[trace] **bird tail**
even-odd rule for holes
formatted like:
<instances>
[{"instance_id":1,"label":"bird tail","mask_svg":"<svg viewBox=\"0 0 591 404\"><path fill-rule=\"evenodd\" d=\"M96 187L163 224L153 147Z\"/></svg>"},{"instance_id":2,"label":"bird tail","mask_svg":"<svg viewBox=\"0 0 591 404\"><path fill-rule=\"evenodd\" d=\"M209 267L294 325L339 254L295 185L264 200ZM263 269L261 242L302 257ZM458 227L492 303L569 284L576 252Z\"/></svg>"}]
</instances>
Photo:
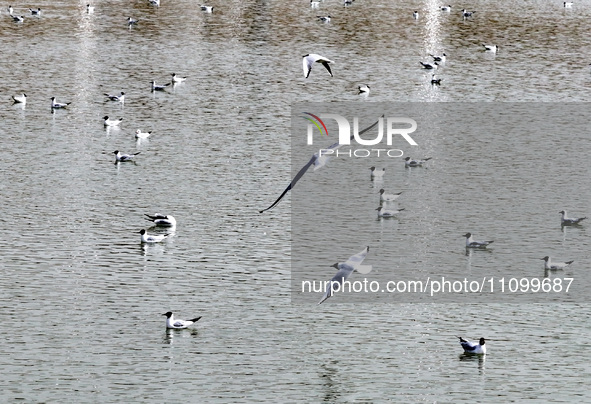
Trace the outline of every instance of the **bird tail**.
<instances>
[{"instance_id":1,"label":"bird tail","mask_svg":"<svg viewBox=\"0 0 591 404\"><path fill-rule=\"evenodd\" d=\"M491 244L495 241L493 240L485 242L488 244Z\"/></svg>"},{"instance_id":2,"label":"bird tail","mask_svg":"<svg viewBox=\"0 0 591 404\"><path fill-rule=\"evenodd\" d=\"M569 265L573 263L575 261L573 260L569 261L567 261L566 264Z\"/></svg>"},{"instance_id":3,"label":"bird tail","mask_svg":"<svg viewBox=\"0 0 591 404\"><path fill-rule=\"evenodd\" d=\"M192 321L194 323L198 321L198 320L202 318L202 316L195 318L188 321Z\"/></svg>"},{"instance_id":4,"label":"bird tail","mask_svg":"<svg viewBox=\"0 0 591 404\"><path fill-rule=\"evenodd\" d=\"M458 339L459 337L460 342L469 342L465 340L461 337L457 336Z\"/></svg>"},{"instance_id":5,"label":"bird tail","mask_svg":"<svg viewBox=\"0 0 591 404\"><path fill-rule=\"evenodd\" d=\"M142 152L137 152L132 155L137 155L141 153Z\"/></svg>"},{"instance_id":6,"label":"bird tail","mask_svg":"<svg viewBox=\"0 0 591 404\"><path fill-rule=\"evenodd\" d=\"M425 158L424 161L427 161L432 159L432 157L427 157L429 158Z\"/></svg>"}]
</instances>

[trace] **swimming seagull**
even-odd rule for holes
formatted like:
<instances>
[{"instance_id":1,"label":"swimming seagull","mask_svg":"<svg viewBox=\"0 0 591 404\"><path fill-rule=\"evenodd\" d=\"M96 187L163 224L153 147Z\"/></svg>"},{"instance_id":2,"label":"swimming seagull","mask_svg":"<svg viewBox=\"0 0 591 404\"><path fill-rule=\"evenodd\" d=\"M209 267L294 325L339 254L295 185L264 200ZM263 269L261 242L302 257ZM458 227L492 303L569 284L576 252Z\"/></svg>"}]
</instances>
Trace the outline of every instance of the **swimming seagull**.
<instances>
[{"instance_id":1,"label":"swimming seagull","mask_svg":"<svg viewBox=\"0 0 591 404\"><path fill-rule=\"evenodd\" d=\"M24 22L24 16L15 16L11 15L13 19L14 22L20 23Z\"/></svg>"},{"instance_id":2,"label":"swimming seagull","mask_svg":"<svg viewBox=\"0 0 591 404\"><path fill-rule=\"evenodd\" d=\"M66 108L69 104L70 106L71 102L65 103L59 103L55 101L55 97L51 97L52 104L50 108L55 109Z\"/></svg>"},{"instance_id":3,"label":"swimming seagull","mask_svg":"<svg viewBox=\"0 0 591 404\"><path fill-rule=\"evenodd\" d=\"M317 16L318 20L324 23L329 23L331 20L331 16L329 15L327 16Z\"/></svg>"},{"instance_id":4,"label":"swimming seagull","mask_svg":"<svg viewBox=\"0 0 591 404\"><path fill-rule=\"evenodd\" d=\"M418 159L411 159L410 157L406 157L405 160L405 167L422 167L428 160L433 159L430 157L420 160Z\"/></svg>"},{"instance_id":5,"label":"swimming seagull","mask_svg":"<svg viewBox=\"0 0 591 404\"><path fill-rule=\"evenodd\" d=\"M107 116L105 116L103 117L104 121L104 126L117 126L122 122L123 118L120 118L116 120L112 120Z\"/></svg>"},{"instance_id":6,"label":"swimming seagull","mask_svg":"<svg viewBox=\"0 0 591 404\"><path fill-rule=\"evenodd\" d=\"M160 0L149 0L149 4L153 6L160 6Z\"/></svg>"},{"instance_id":7,"label":"swimming seagull","mask_svg":"<svg viewBox=\"0 0 591 404\"><path fill-rule=\"evenodd\" d=\"M334 63L334 62L320 55L316 54L308 54L303 56L303 70L305 78L308 78L312 69L312 67L315 62L320 63L325 67L329 74L333 77L329 63Z\"/></svg>"},{"instance_id":8,"label":"swimming seagull","mask_svg":"<svg viewBox=\"0 0 591 404\"><path fill-rule=\"evenodd\" d=\"M380 202L390 202L395 200L399 198L402 193L403 192L400 192L396 194L386 194L384 189L380 189L379 194L380 192Z\"/></svg>"},{"instance_id":9,"label":"swimming seagull","mask_svg":"<svg viewBox=\"0 0 591 404\"><path fill-rule=\"evenodd\" d=\"M432 63L434 64L419 62L423 67L425 69L429 70L433 69L437 69L438 67L438 63L436 62Z\"/></svg>"},{"instance_id":10,"label":"swimming seagull","mask_svg":"<svg viewBox=\"0 0 591 404\"><path fill-rule=\"evenodd\" d=\"M366 273L368 273L362 270L361 265L367 255L369 250L369 245L363 251L350 257L346 262L334 264L331 266L339 270L330 281L326 285L326 292L318 304L320 304L333 295L335 291L340 291L348 277L355 271Z\"/></svg>"},{"instance_id":11,"label":"swimming seagull","mask_svg":"<svg viewBox=\"0 0 591 404\"><path fill-rule=\"evenodd\" d=\"M21 95L12 96L14 103L19 103L26 104L27 97L25 93L21 93L23 94Z\"/></svg>"},{"instance_id":12,"label":"swimming seagull","mask_svg":"<svg viewBox=\"0 0 591 404\"><path fill-rule=\"evenodd\" d=\"M163 85L157 85L155 81L151 81L151 86L152 84L151 90L152 92L157 91L165 91L166 89L171 83L167 83Z\"/></svg>"},{"instance_id":13,"label":"swimming seagull","mask_svg":"<svg viewBox=\"0 0 591 404\"><path fill-rule=\"evenodd\" d=\"M418 11L414 11L413 13L413 17L416 21L417 20L419 19L419 15Z\"/></svg>"},{"instance_id":14,"label":"swimming seagull","mask_svg":"<svg viewBox=\"0 0 591 404\"><path fill-rule=\"evenodd\" d=\"M484 45L485 51L496 53L498 51L499 47L496 45L492 45L482 44L483 47Z\"/></svg>"},{"instance_id":15,"label":"swimming seagull","mask_svg":"<svg viewBox=\"0 0 591 404\"><path fill-rule=\"evenodd\" d=\"M127 22L129 26L137 24L140 21L137 19L133 19L132 17L128 17Z\"/></svg>"},{"instance_id":16,"label":"swimming seagull","mask_svg":"<svg viewBox=\"0 0 591 404\"><path fill-rule=\"evenodd\" d=\"M573 263L575 261L573 260L565 262L551 262L551 259L548 255L543 258L540 259L545 261L545 262L544 266L545 270L562 270Z\"/></svg>"},{"instance_id":17,"label":"swimming seagull","mask_svg":"<svg viewBox=\"0 0 591 404\"><path fill-rule=\"evenodd\" d=\"M36 10L29 8L29 12L30 11L32 15L39 16L41 15L41 9L39 8Z\"/></svg>"},{"instance_id":18,"label":"swimming seagull","mask_svg":"<svg viewBox=\"0 0 591 404\"><path fill-rule=\"evenodd\" d=\"M134 157L135 156L141 153L142 152L138 152L131 154L123 154L118 150L117 150L113 152L116 156L116 161L119 162L128 162L133 161Z\"/></svg>"},{"instance_id":19,"label":"swimming seagull","mask_svg":"<svg viewBox=\"0 0 591 404\"><path fill-rule=\"evenodd\" d=\"M320 7L320 3L319 1L311 0L310 3L311 8L318 8Z\"/></svg>"},{"instance_id":20,"label":"swimming seagull","mask_svg":"<svg viewBox=\"0 0 591 404\"><path fill-rule=\"evenodd\" d=\"M10 16L13 16L13 9L12 5L9 5L7 9L8 12Z\"/></svg>"},{"instance_id":21,"label":"swimming seagull","mask_svg":"<svg viewBox=\"0 0 591 404\"><path fill-rule=\"evenodd\" d=\"M187 78L188 77L181 77L176 75L176 73L173 73L171 74L172 78L172 83L175 84L184 82Z\"/></svg>"},{"instance_id":22,"label":"swimming seagull","mask_svg":"<svg viewBox=\"0 0 591 404\"><path fill-rule=\"evenodd\" d=\"M440 62L444 63L446 60L446 53L444 53L440 56L430 54L431 58L432 56L435 62Z\"/></svg>"},{"instance_id":23,"label":"swimming seagull","mask_svg":"<svg viewBox=\"0 0 591 404\"><path fill-rule=\"evenodd\" d=\"M147 132L142 132L141 129L137 129L135 134L135 138L140 139L144 139L148 138L151 134L152 133L151 131Z\"/></svg>"},{"instance_id":24,"label":"swimming seagull","mask_svg":"<svg viewBox=\"0 0 591 404\"><path fill-rule=\"evenodd\" d=\"M460 343L465 352L465 353L480 354L486 354L485 338L480 338L479 343L477 344L466 340L461 337L458 337L460 341Z\"/></svg>"},{"instance_id":25,"label":"swimming seagull","mask_svg":"<svg viewBox=\"0 0 591 404\"><path fill-rule=\"evenodd\" d=\"M145 214L146 217L147 215L147 220L149 220L153 222L156 226L168 227L172 227L176 226L176 221L174 217L170 215L164 215L157 213L153 215Z\"/></svg>"},{"instance_id":26,"label":"swimming seagull","mask_svg":"<svg viewBox=\"0 0 591 404\"><path fill-rule=\"evenodd\" d=\"M469 232L462 236L466 237L466 248L480 248L482 249L487 248L488 245L494 242L495 241L474 241L471 232L470 234Z\"/></svg>"},{"instance_id":27,"label":"swimming seagull","mask_svg":"<svg viewBox=\"0 0 591 404\"><path fill-rule=\"evenodd\" d=\"M94 13L94 8L96 7L89 5L91 4L87 4L87 13L90 14Z\"/></svg>"},{"instance_id":28,"label":"swimming seagull","mask_svg":"<svg viewBox=\"0 0 591 404\"><path fill-rule=\"evenodd\" d=\"M363 85L358 86L358 94L363 94L361 93L369 94L370 92L370 87L367 85L363 84Z\"/></svg>"},{"instance_id":29,"label":"swimming seagull","mask_svg":"<svg viewBox=\"0 0 591 404\"><path fill-rule=\"evenodd\" d=\"M327 152L333 152L343 145L337 142L324 149L314 154L310 159L299 171L293 178L290 183L276 200L267 208L259 211L260 214L275 207L287 193L289 191L294 187L299 180L306 172L310 166L314 165L314 171L323 167L324 167L330 158ZM371 130L379 124L379 120L370 126L360 131L359 136ZM354 140L354 135L352 135L350 140Z\"/></svg>"},{"instance_id":30,"label":"swimming seagull","mask_svg":"<svg viewBox=\"0 0 591 404\"><path fill-rule=\"evenodd\" d=\"M464 19L465 19L472 16L475 11L473 11L471 12L465 9L462 9L462 14Z\"/></svg>"},{"instance_id":31,"label":"swimming seagull","mask_svg":"<svg viewBox=\"0 0 591 404\"><path fill-rule=\"evenodd\" d=\"M168 312L163 314L167 317L166 324L166 328L169 329L184 329L198 321L201 317L202 316L189 320L181 320L179 319L175 320L172 312Z\"/></svg>"},{"instance_id":32,"label":"swimming seagull","mask_svg":"<svg viewBox=\"0 0 591 404\"><path fill-rule=\"evenodd\" d=\"M161 242L169 236L171 234L155 235L148 235L145 229L141 229L139 233L141 234L141 243L156 243Z\"/></svg>"},{"instance_id":33,"label":"swimming seagull","mask_svg":"<svg viewBox=\"0 0 591 404\"><path fill-rule=\"evenodd\" d=\"M119 102L123 103L125 98L125 93L121 91L120 95L113 95L105 93L103 94L111 101Z\"/></svg>"},{"instance_id":34,"label":"swimming seagull","mask_svg":"<svg viewBox=\"0 0 591 404\"><path fill-rule=\"evenodd\" d=\"M563 211L558 212L562 214L561 219L561 225L563 226L576 225L580 224L581 221L586 219L588 217L573 218L569 218L567 217L567 213L565 210L561 210Z\"/></svg>"},{"instance_id":35,"label":"swimming seagull","mask_svg":"<svg viewBox=\"0 0 591 404\"><path fill-rule=\"evenodd\" d=\"M441 11L447 12L451 12L451 10L452 6L450 5L446 6L442 6L441 8Z\"/></svg>"},{"instance_id":36,"label":"swimming seagull","mask_svg":"<svg viewBox=\"0 0 591 404\"><path fill-rule=\"evenodd\" d=\"M376 208L378 217L386 217L384 218L390 217L394 217L399 213L404 210L406 210L404 208L398 209L384 209L384 208L380 206L381 207Z\"/></svg>"},{"instance_id":37,"label":"swimming seagull","mask_svg":"<svg viewBox=\"0 0 591 404\"><path fill-rule=\"evenodd\" d=\"M207 13L212 13L214 7L212 6L201 5L200 7L202 11L206 12Z\"/></svg>"},{"instance_id":38,"label":"swimming seagull","mask_svg":"<svg viewBox=\"0 0 591 404\"><path fill-rule=\"evenodd\" d=\"M371 166L373 167L370 167L371 172L370 177L371 180L382 180L385 172L385 168L384 167L381 171L377 171L376 167L375 166Z\"/></svg>"},{"instance_id":39,"label":"swimming seagull","mask_svg":"<svg viewBox=\"0 0 591 404\"><path fill-rule=\"evenodd\" d=\"M437 79L435 78L435 74L432 75L431 84L434 85L441 85L441 80L442 80L441 78Z\"/></svg>"},{"instance_id":40,"label":"swimming seagull","mask_svg":"<svg viewBox=\"0 0 591 404\"><path fill-rule=\"evenodd\" d=\"M573 4L573 2L563 2L563 6L566 8L571 8Z\"/></svg>"}]
</instances>

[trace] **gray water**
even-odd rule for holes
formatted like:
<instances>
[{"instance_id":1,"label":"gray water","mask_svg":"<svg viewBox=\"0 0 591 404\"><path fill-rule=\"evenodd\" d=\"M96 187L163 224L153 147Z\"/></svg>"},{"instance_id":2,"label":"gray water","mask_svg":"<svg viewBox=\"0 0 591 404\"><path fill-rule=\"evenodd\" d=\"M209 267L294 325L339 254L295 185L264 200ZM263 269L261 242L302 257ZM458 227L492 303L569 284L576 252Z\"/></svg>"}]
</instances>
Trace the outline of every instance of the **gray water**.
<instances>
[{"instance_id":1,"label":"gray water","mask_svg":"<svg viewBox=\"0 0 591 404\"><path fill-rule=\"evenodd\" d=\"M310 10L308 2L214 1L214 14L203 14L191 0L165 1L156 9L141 1L97 1L95 15L85 14L86 2L37 1L44 14L16 25L2 8L0 15L2 95L0 210L4 224L1 247L0 321L4 344L0 385L4 402L169 402L183 399L198 402L428 402L589 401L588 304L403 304L341 303L336 296L322 305L291 303L291 196L271 211L259 216L290 180L291 105L296 102L553 101L589 101L590 1L582 1L566 11L560 1L477 1L465 6L478 11L471 20L440 12L436 2L406 3L360 0L346 9L336 0L326 0L319 10ZM550 211L563 209L589 216L586 149L578 149L580 171L525 170L524 184L540 184L540 201ZM538 251L575 252L573 272L586 271L587 227L561 233L558 225ZM138 230L149 226L143 213L172 213L179 223L173 236L160 245L140 246ZM428 150L436 156L432 167L411 178L429 185L429 173L447 180L448 193L465 185L458 175L445 176L443 169L462 170L446 161L446 150L458 147L453 142ZM302 77L301 55L315 52L334 60L334 79L317 66L307 80ZM449 57L438 73L443 85L435 89L417 62L444 50ZM464 357L455 335L489 339L486 358ZM192 329L166 333L162 314L170 309L182 318L204 316ZM166 82L173 71L190 79L164 93L151 94L149 81ZM435 210L443 218L455 216L455 207L431 198L416 207ZM573 175L578 181L568 188L572 194L544 194L544 185L569 181ZM140 152L136 164L114 164L113 150ZM489 209L501 209L475 177L469 194L486 198ZM464 256L463 239L458 238L453 264L467 266L471 257ZM127 92L125 105L104 102L103 93ZM124 117L121 129L104 129L102 116ZM486 149L472 147L472 164L490 159ZM71 104L67 110L50 111L51 96ZM137 143L133 135L138 128L154 131L150 139ZM413 250L414 240L396 236L397 249ZM358 97L356 87L365 82L373 88L369 98ZM26 92L27 106L11 105L10 96ZM482 53L482 42L500 45L497 55ZM28 4L18 2L14 13L28 17ZM382 232L395 234L399 222L389 221ZM315 15L332 15L331 24L319 24ZM141 19L137 26L127 29L127 16ZM556 222L559 216L552 211L545 220ZM411 15L416 8L422 17L416 22ZM539 211L536 199L523 198ZM496 248L495 259L504 257L502 248ZM562 139L566 146L572 140L566 132ZM325 257L329 264L344 256ZM420 250L413 265L420 267ZM324 261L318 270L327 275Z\"/></svg>"}]
</instances>

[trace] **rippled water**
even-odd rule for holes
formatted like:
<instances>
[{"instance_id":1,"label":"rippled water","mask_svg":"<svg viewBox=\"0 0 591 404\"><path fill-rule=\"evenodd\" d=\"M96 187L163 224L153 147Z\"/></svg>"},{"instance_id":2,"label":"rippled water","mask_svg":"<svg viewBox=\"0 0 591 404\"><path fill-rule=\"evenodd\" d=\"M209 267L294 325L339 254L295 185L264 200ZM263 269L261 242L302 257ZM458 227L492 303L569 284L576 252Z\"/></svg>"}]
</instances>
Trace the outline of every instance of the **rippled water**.
<instances>
[{"instance_id":1,"label":"rippled water","mask_svg":"<svg viewBox=\"0 0 591 404\"><path fill-rule=\"evenodd\" d=\"M556 402L589 401L588 308L586 304L520 305L349 304L291 305L290 293L291 197L272 211L258 215L290 181L290 105L300 101L350 101L362 103L392 101L587 101L591 78L586 56L591 46L587 28L591 3L584 0L568 11L557 1L533 1L518 5L508 1L474 1L475 17L464 21L457 12L441 14L438 2L407 3L361 0L346 9L336 0L327 0L315 11L307 3L252 1L213 2L214 14L203 14L190 0L166 1L157 9L141 1L97 1L94 15L85 14L85 2L39 1L34 5L44 10L41 18L27 18L29 5L12 3L26 21L18 25L0 10L1 92L5 101L0 111L1 213L5 223L0 251L3 275L0 281L1 327L4 343L2 388L5 401L116 402L167 402L181 399L208 402L351 402L400 401L453 402L538 400ZM149 225L143 213L173 213L179 222L175 234L164 244L141 247L137 231ZM455 335L490 338L487 359L461 357ZM308 80L302 78L301 55L317 52L334 60L334 79L316 67ZM449 58L438 73L443 85L434 89L418 62L444 50ZM166 333L162 314L169 309L181 317L204 316L193 329ZM454 141L431 150L440 155L431 172L446 180L445 171L462 172L443 157L447 150L458 150ZM547 171L531 176L532 184L539 183L541 203L552 198L543 187L571 174ZM165 93L151 94L149 81L166 82L173 72L190 79ZM136 164L112 164L112 150L141 151ZM583 261L588 232L585 227L571 234ZM102 116L124 117L121 129L104 130ZM125 105L104 102L103 93L127 92ZM571 210L588 215L588 199L574 196ZM563 134L563 144L553 144L560 159L568 159L569 135ZM150 139L137 144L133 135L137 128L154 131ZM50 111L51 96L72 105L66 110ZM373 88L369 98L359 98L355 88L365 82ZM27 106L11 105L10 96L26 92ZM482 53L482 42L499 44L498 55ZM432 207L448 216L453 207L433 199ZM576 195L589 193L585 182L566 187ZM319 24L314 16L331 14L331 24ZM451 198L464 181L444 188ZM128 30L126 17L140 18L139 24ZM474 146L474 161L489 158ZM400 239L400 249L412 249L412 241ZM588 174L586 160L581 160L579 173ZM416 8L422 17L416 22L411 15Z\"/></svg>"}]
</instances>

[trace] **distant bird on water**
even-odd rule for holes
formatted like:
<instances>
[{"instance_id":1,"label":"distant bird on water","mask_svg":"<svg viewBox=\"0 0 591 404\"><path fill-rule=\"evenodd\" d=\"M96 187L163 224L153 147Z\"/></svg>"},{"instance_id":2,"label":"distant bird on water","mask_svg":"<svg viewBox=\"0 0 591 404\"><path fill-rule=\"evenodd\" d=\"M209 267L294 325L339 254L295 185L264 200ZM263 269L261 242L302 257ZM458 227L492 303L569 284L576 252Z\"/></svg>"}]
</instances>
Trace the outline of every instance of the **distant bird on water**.
<instances>
[{"instance_id":1,"label":"distant bird on water","mask_svg":"<svg viewBox=\"0 0 591 404\"><path fill-rule=\"evenodd\" d=\"M550 256L546 256L540 259L545 261L545 262L544 266L545 270L563 270L574 262L574 260L569 261L565 262L552 262Z\"/></svg>"},{"instance_id":2,"label":"distant bird on water","mask_svg":"<svg viewBox=\"0 0 591 404\"><path fill-rule=\"evenodd\" d=\"M406 210L404 208L398 209L384 209L384 208L380 206L381 207L376 208L378 217L388 218L389 217L394 217L399 213L404 210Z\"/></svg>"},{"instance_id":3,"label":"distant bird on water","mask_svg":"<svg viewBox=\"0 0 591 404\"><path fill-rule=\"evenodd\" d=\"M176 222L175 218L171 215L163 215L161 214L157 213L153 215L145 214L145 215L149 221L153 222L155 225L165 227L172 227L176 226Z\"/></svg>"},{"instance_id":4,"label":"distant bird on water","mask_svg":"<svg viewBox=\"0 0 591 404\"><path fill-rule=\"evenodd\" d=\"M70 106L71 102L65 103L59 103L55 101L55 97L51 97L52 104L51 107L53 109L59 109L66 108L69 104Z\"/></svg>"},{"instance_id":5,"label":"distant bird on water","mask_svg":"<svg viewBox=\"0 0 591 404\"><path fill-rule=\"evenodd\" d=\"M135 156L141 153L142 152L138 152L131 154L123 154L118 150L116 150L112 153L116 155L116 161L119 162L128 162L133 161Z\"/></svg>"},{"instance_id":6,"label":"distant bird on water","mask_svg":"<svg viewBox=\"0 0 591 404\"><path fill-rule=\"evenodd\" d=\"M117 126L122 122L123 118L120 118L116 120L111 120L108 115L103 117L104 122L104 126Z\"/></svg>"},{"instance_id":7,"label":"distant bird on water","mask_svg":"<svg viewBox=\"0 0 591 404\"><path fill-rule=\"evenodd\" d=\"M420 19L419 18L419 13L418 11L414 11L413 14L413 18L416 20Z\"/></svg>"},{"instance_id":8,"label":"distant bird on water","mask_svg":"<svg viewBox=\"0 0 591 404\"><path fill-rule=\"evenodd\" d=\"M405 167L421 167L428 161L432 159L431 157L426 158L421 160L419 159L412 159L409 157L407 157L404 159L405 163Z\"/></svg>"},{"instance_id":9,"label":"distant bird on water","mask_svg":"<svg viewBox=\"0 0 591 404\"><path fill-rule=\"evenodd\" d=\"M139 233L141 234L141 243L156 243L161 242L169 236L169 234L159 235L148 235L145 229L141 229Z\"/></svg>"},{"instance_id":10,"label":"distant bird on water","mask_svg":"<svg viewBox=\"0 0 591 404\"><path fill-rule=\"evenodd\" d=\"M369 94L370 92L370 87L367 85L363 84L363 85L358 86L358 94L363 94L361 93Z\"/></svg>"},{"instance_id":11,"label":"distant bird on water","mask_svg":"<svg viewBox=\"0 0 591 404\"><path fill-rule=\"evenodd\" d=\"M33 16L41 16L41 9L39 8L36 10L29 8L29 10Z\"/></svg>"},{"instance_id":12,"label":"distant bird on water","mask_svg":"<svg viewBox=\"0 0 591 404\"><path fill-rule=\"evenodd\" d=\"M375 166L371 166L373 167L370 167L371 172L370 177L371 180L382 180L384 176L385 172L385 168L384 168L381 170L377 170Z\"/></svg>"},{"instance_id":13,"label":"distant bird on water","mask_svg":"<svg viewBox=\"0 0 591 404\"><path fill-rule=\"evenodd\" d=\"M166 89L171 83L167 83L162 85L157 85L155 81L151 81L151 90L152 92L159 91L165 91Z\"/></svg>"},{"instance_id":14,"label":"distant bird on water","mask_svg":"<svg viewBox=\"0 0 591 404\"><path fill-rule=\"evenodd\" d=\"M496 45L482 44L482 45L485 49L485 51L495 53L498 51L499 47Z\"/></svg>"},{"instance_id":15,"label":"distant bird on water","mask_svg":"<svg viewBox=\"0 0 591 404\"><path fill-rule=\"evenodd\" d=\"M487 241L475 241L472 236L472 234L468 232L462 236L466 237L466 248L470 248L483 249L488 248L486 247L494 242L493 240Z\"/></svg>"},{"instance_id":16,"label":"distant bird on water","mask_svg":"<svg viewBox=\"0 0 591 404\"><path fill-rule=\"evenodd\" d=\"M25 104L27 100L27 97L25 93L22 93L22 95L11 96L14 101L14 103L20 103Z\"/></svg>"},{"instance_id":17,"label":"distant bird on water","mask_svg":"<svg viewBox=\"0 0 591 404\"><path fill-rule=\"evenodd\" d=\"M587 217L573 218L568 218L567 215L567 211L563 210L558 213L561 213L561 225L565 226L576 225L580 224L580 222L586 219L587 219Z\"/></svg>"},{"instance_id":18,"label":"distant bird on water","mask_svg":"<svg viewBox=\"0 0 591 404\"><path fill-rule=\"evenodd\" d=\"M188 320L174 319L174 317L173 313L169 311L169 312L162 314L167 317L166 322L166 328L169 329L184 329L198 321L198 320L203 317L197 317L190 320Z\"/></svg>"},{"instance_id":19,"label":"distant bird on water","mask_svg":"<svg viewBox=\"0 0 591 404\"><path fill-rule=\"evenodd\" d=\"M330 23L331 19L331 16L329 15L327 16L317 16L318 20L321 22L326 23Z\"/></svg>"},{"instance_id":20,"label":"distant bird on water","mask_svg":"<svg viewBox=\"0 0 591 404\"><path fill-rule=\"evenodd\" d=\"M438 68L438 63L436 62L432 63L434 64L429 63L419 62L423 67L425 69L430 70L434 70Z\"/></svg>"},{"instance_id":21,"label":"distant bird on water","mask_svg":"<svg viewBox=\"0 0 591 404\"><path fill-rule=\"evenodd\" d=\"M95 7L93 6L90 5L92 4L87 4L87 14L91 14L94 13Z\"/></svg>"},{"instance_id":22,"label":"distant bird on water","mask_svg":"<svg viewBox=\"0 0 591 404\"><path fill-rule=\"evenodd\" d=\"M214 8L215 7L211 6L201 5L200 7L202 11L206 12L207 13L212 13Z\"/></svg>"},{"instance_id":23,"label":"distant bird on water","mask_svg":"<svg viewBox=\"0 0 591 404\"><path fill-rule=\"evenodd\" d=\"M188 78L186 77L181 77L177 75L175 74L177 73L173 73L171 74L172 78L172 83L175 84L181 83L185 81Z\"/></svg>"},{"instance_id":24,"label":"distant bird on water","mask_svg":"<svg viewBox=\"0 0 591 404\"><path fill-rule=\"evenodd\" d=\"M121 91L120 95L113 95L106 93L103 94L111 101L119 102L123 103L125 99L125 93Z\"/></svg>"},{"instance_id":25,"label":"distant bird on water","mask_svg":"<svg viewBox=\"0 0 591 404\"><path fill-rule=\"evenodd\" d=\"M478 344L466 340L461 337L458 337L461 345L464 350L465 353L480 354L486 354L485 338L480 338L479 342Z\"/></svg>"},{"instance_id":26,"label":"distant bird on water","mask_svg":"<svg viewBox=\"0 0 591 404\"><path fill-rule=\"evenodd\" d=\"M151 131L147 132L142 132L141 129L137 129L135 134L135 138L140 139L144 139L148 138L151 134L152 133Z\"/></svg>"},{"instance_id":27,"label":"distant bird on water","mask_svg":"<svg viewBox=\"0 0 591 404\"><path fill-rule=\"evenodd\" d=\"M431 84L434 85L441 85L441 81L442 79L440 78L436 79L435 76L435 74L432 75Z\"/></svg>"},{"instance_id":28,"label":"distant bird on water","mask_svg":"<svg viewBox=\"0 0 591 404\"><path fill-rule=\"evenodd\" d=\"M132 17L128 17L127 22L129 26L130 26L138 24L139 20L137 19L133 19Z\"/></svg>"}]
</instances>

